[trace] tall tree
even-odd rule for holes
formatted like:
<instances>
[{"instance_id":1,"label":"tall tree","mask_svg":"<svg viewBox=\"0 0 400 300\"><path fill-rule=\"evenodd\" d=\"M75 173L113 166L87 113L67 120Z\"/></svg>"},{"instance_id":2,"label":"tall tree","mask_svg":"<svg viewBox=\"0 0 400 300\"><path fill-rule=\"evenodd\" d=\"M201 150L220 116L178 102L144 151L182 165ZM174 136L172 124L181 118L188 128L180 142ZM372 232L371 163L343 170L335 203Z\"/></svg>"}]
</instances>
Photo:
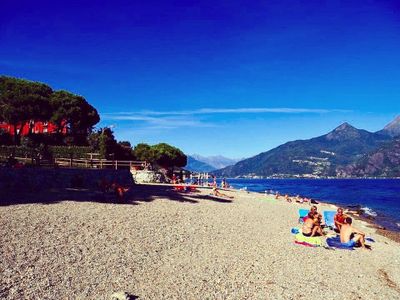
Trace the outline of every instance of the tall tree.
<instances>
[{"instance_id":1,"label":"tall tree","mask_svg":"<svg viewBox=\"0 0 400 300\"><path fill-rule=\"evenodd\" d=\"M137 160L152 162L154 161L154 153L152 148L150 145L143 143L138 143L134 148L133 153Z\"/></svg>"},{"instance_id":2,"label":"tall tree","mask_svg":"<svg viewBox=\"0 0 400 300\"><path fill-rule=\"evenodd\" d=\"M99 122L100 118L96 109L88 103L84 97L70 93L66 91L57 91L52 94L51 101L53 109L53 114L51 120L53 122L62 130L66 127L74 133L82 133L87 134L91 130L93 126Z\"/></svg>"},{"instance_id":3,"label":"tall tree","mask_svg":"<svg viewBox=\"0 0 400 300\"><path fill-rule=\"evenodd\" d=\"M24 126L31 121L47 121L50 117L51 114L50 97L52 93L52 89L48 86L42 83L29 81L5 76L0 76L0 120L8 123L13 126L14 132L14 142L17 142Z\"/></svg>"},{"instance_id":4,"label":"tall tree","mask_svg":"<svg viewBox=\"0 0 400 300\"><path fill-rule=\"evenodd\" d=\"M187 162L187 156L179 149L168 144L164 143L153 145L152 148L154 155L154 162L161 166L165 168L182 167L186 166Z\"/></svg>"},{"instance_id":5,"label":"tall tree","mask_svg":"<svg viewBox=\"0 0 400 300\"><path fill-rule=\"evenodd\" d=\"M99 115L96 109L88 103L84 97L61 90L53 93L51 97L51 103L53 112L50 121L57 125L58 132L62 132L66 127L75 138L86 137L91 131L94 125L98 123L100 119Z\"/></svg>"}]
</instances>

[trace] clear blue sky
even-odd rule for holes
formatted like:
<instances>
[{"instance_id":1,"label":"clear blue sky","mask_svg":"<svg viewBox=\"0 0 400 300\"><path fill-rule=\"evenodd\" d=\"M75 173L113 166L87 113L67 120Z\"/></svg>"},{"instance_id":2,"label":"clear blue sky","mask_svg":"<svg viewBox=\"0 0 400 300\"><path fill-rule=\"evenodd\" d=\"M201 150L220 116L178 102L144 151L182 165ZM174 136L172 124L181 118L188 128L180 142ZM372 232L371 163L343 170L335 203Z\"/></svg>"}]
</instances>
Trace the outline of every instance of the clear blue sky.
<instances>
[{"instance_id":1,"label":"clear blue sky","mask_svg":"<svg viewBox=\"0 0 400 300\"><path fill-rule=\"evenodd\" d=\"M400 1L215 1L75 1L3 1L0 12L0 74L20 77L47 83L56 89L66 89L84 96L100 112L102 120L99 126L113 126L117 139L150 143L165 142L178 146L187 153L197 153L205 155L220 154L231 157L247 157L272 148L288 140L308 138L326 133L345 121L359 128L375 131L380 129L400 112Z\"/></svg>"}]
</instances>

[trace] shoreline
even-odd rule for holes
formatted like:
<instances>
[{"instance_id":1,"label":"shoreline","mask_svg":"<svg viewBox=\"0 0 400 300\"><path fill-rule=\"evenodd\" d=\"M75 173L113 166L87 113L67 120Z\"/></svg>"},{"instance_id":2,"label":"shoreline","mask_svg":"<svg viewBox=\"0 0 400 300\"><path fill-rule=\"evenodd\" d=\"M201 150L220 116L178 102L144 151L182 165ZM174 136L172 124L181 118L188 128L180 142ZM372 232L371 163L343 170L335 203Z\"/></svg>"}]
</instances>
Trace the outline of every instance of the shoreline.
<instances>
[{"instance_id":1,"label":"shoreline","mask_svg":"<svg viewBox=\"0 0 400 300\"><path fill-rule=\"evenodd\" d=\"M400 220L398 220L394 217L389 215L384 211L375 208L371 208L379 214L376 217L370 216L364 212L364 215L361 215L363 212L362 208L367 208L371 209L370 204L363 204L359 202L347 203L340 203L339 201L329 200L325 200L317 196L312 196L308 194L302 194L303 198L305 197L313 199L319 202L330 204L334 205L338 207L343 207L345 210L352 211L356 210L359 213L352 213L355 217L359 217L360 219L369 223L382 231L387 231L392 232L396 235L400 235L400 228L398 224L400 224ZM377 179L386 180L399 180L400 178L331 178L274 178L259 180L309 180L332 180L334 179L339 180L343 179L348 180L362 180L366 179L373 180ZM299 193L293 191L282 193L284 192L278 191L282 196L286 194L290 197L294 197ZM257 193L264 194L264 191L251 191ZM249 178L243 178L246 180L254 180ZM353 205L355 207L360 206L356 209L352 208ZM228 178L234 180L239 178ZM232 183L235 185L235 182Z\"/></svg>"},{"instance_id":2,"label":"shoreline","mask_svg":"<svg viewBox=\"0 0 400 300\"><path fill-rule=\"evenodd\" d=\"M375 229L376 233L380 235L388 238L395 242L400 243L400 231L397 231L385 228L386 227L382 226L376 222L373 217L369 217L363 216L353 211L347 207L341 206L336 203L331 202L318 199L315 200L320 204L334 206L335 210L341 207L344 209L345 213L349 215L353 218L357 220L362 222L367 223L369 228ZM274 196L273 194L269 194L267 195ZM308 206L311 206L310 202ZM250 191L248 192L252 192L254 191ZM264 193L260 193L258 194L262 194ZM254 192L257 193L259 192Z\"/></svg>"},{"instance_id":3,"label":"shoreline","mask_svg":"<svg viewBox=\"0 0 400 300\"><path fill-rule=\"evenodd\" d=\"M361 223L365 223L368 228L375 230L375 233L379 235L389 239L394 242L400 244L400 231L396 231L388 229L378 224L372 217L370 218L360 215L356 213L347 207L343 207L335 203L318 199L314 199L319 203L317 205L325 206L329 206L336 211L340 207L344 208L345 213L349 215L354 219ZM218 188L223 191L228 191L236 193L245 192L249 194L253 194L259 196L257 197L263 196L267 196L275 198L275 194L267 194L260 192L245 190L236 189L232 188L226 189ZM294 202L302 207L309 207L315 204L307 203L303 203L301 204ZM276 200L276 198L275 201L280 202L287 202L283 199ZM204 188L211 188L206 186ZM292 205L293 203L287 203Z\"/></svg>"}]
</instances>

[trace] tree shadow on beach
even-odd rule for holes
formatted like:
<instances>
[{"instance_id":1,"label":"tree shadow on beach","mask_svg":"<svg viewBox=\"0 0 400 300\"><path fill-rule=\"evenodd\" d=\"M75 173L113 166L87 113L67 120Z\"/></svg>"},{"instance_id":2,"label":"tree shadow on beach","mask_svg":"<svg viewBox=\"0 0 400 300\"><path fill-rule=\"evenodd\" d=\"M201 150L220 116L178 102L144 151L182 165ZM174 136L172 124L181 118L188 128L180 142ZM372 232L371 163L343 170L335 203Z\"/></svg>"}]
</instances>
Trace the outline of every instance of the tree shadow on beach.
<instances>
[{"instance_id":1,"label":"tree shadow on beach","mask_svg":"<svg viewBox=\"0 0 400 300\"><path fill-rule=\"evenodd\" d=\"M203 201L213 201L221 203L231 203L233 200L201 194L197 192L179 192L174 190L172 186L168 185L161 185L141 184L139 185L133 185L129 186L129 191L124 195L123 199L118 199L114 193L103 193L96 189L74 188L54 189L38 191L0 191L0 206L5 206L21 204L30 204L34 203L47 204L54 204L64 201L87 202L91 202L107 204L136 205L161 199L191 204L197 204Z\"/></svg>"}]
</instances>

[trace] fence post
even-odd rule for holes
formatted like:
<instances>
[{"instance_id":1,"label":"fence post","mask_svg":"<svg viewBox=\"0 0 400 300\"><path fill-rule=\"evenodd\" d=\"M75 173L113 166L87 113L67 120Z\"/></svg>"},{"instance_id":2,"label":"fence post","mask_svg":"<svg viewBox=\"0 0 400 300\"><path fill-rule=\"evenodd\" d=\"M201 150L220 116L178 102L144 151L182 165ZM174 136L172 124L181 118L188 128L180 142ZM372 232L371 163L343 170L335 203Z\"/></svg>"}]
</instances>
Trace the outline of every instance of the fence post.
<instances>
[{"instance_id":1,"label":"fence post","mask_svg":"<svg viewBox=\"0 0 400 300\"><path fill-rule=\"evenodd\" d=\"M85 167L88 168L88 161L89 160L85 159Z\"/></svg>"},{"instance_id":2,"label":"fence post","mask_svg":"<svg viewBox=\"0 0 400 300\"><path fill-rule=\"evenodd\" d=\"M116 159L115 164L115 169L118 170L118 161Z\"/></svg>"},{"instance_id":3,"label":"fence post","mask_svg":"<svg viewBox=\"0 0 400 300\"><path fill-rule=\"evenodd\" d=\"M70 167L72 167L73 162L72 158L70 158L69 163Z\"/></svg>"}]
</instances>

